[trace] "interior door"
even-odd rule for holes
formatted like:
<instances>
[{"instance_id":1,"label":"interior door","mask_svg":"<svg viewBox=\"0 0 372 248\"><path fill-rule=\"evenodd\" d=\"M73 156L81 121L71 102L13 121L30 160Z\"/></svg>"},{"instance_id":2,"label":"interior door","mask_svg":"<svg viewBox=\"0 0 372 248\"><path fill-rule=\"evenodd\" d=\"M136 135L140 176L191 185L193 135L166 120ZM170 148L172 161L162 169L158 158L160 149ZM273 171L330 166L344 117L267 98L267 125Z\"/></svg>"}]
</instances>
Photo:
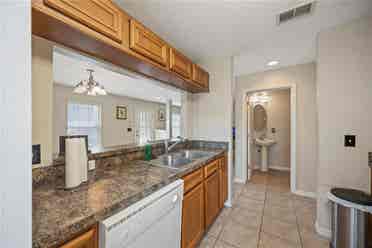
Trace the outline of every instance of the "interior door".
<instances>
[{"instance_id":1,"label":"interior door","mask_svg":"<svg viewBox=\"0 0 372 248\"><path fill-rule=\"evenodd\" d=\"M252 115L253 117L253 112L251 106L247 103L247 149L247 172L248 170L247 180L249 181L251 177L254 170L253 169L254 166L253 161L254 137L253 124L253 120Z\"/></svg>"}]
</instances>

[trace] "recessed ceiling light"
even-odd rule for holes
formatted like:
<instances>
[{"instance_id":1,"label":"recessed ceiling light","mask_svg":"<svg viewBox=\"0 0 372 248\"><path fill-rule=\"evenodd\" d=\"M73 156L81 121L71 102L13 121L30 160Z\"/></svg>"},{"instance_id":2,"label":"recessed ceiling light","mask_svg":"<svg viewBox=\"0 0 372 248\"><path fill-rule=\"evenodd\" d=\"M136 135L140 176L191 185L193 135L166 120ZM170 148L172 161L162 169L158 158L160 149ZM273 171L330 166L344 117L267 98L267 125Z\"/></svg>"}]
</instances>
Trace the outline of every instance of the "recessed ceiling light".
<instances>
[{"instance_id":1,"label":"recessed ceiling light","mask_svg":"<svg viewBox=\"0 0 372 248\"><path fill-rule=\"evenodd\" d=\"M275 61L271 61L266 64L269 66L275 66L279 64L279 61L277 61L273 60Z\"/></svg>"}]
</instances>

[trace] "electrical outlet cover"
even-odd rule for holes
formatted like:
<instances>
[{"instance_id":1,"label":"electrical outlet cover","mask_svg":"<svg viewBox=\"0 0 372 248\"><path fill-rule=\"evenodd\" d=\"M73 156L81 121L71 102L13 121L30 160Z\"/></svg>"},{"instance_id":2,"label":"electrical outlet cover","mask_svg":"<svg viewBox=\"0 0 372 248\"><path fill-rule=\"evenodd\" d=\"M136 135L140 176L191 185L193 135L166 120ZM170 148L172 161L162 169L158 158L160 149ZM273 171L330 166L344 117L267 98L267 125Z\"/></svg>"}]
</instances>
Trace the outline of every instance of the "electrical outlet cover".
<instances>
[{"instance_id":1,"label":"electrical outlet cover","mask_svg":"<svg viewBox=\"0 0 372 248\"><path fill-rule=\"evenodd\" d=\"M88 168L89 172L90 170L94 170L96 168L95 161L96 160L89 160L88 163Z\"/></svg>"}]
</instances>

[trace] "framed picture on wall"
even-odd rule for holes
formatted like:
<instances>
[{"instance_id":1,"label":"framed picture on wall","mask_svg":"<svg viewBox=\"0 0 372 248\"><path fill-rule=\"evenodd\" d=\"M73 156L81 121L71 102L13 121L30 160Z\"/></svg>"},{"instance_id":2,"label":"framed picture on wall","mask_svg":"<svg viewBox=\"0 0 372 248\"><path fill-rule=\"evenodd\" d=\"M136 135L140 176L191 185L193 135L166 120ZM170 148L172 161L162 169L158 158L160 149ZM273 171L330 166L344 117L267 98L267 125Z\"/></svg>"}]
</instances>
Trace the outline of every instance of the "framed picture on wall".
<instances>
[{"instance_id":1,"label":"framed picture on wall","mask_svg":"<svg viewBox=\"0 0 372 248\"><path fill-rule=\"evenodd\" d=\"M158 111L158 117L159 121L165 121L166 119L166 115L165 110L161 109Z\"/></svg>"},{"instance_id":2,"label":"framed picture on wall","mask_svg":"<svg viewBox=\"0 0 372 248\"><path fill-rule=\"evenodd\" d=\"M127 107L125 106L117 106L116 109L116 119L121 120L127 120Z\"/></svg>"}]
</instances>

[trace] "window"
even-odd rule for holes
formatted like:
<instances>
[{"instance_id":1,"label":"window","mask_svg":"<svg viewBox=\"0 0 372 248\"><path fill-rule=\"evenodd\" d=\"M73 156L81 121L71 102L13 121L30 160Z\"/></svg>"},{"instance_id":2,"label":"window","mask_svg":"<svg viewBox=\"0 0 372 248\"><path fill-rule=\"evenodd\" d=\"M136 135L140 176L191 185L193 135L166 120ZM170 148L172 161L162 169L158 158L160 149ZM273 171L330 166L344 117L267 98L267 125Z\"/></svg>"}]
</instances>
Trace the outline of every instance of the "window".
<instances>
[{"instance_id":1,"label":"window","mask_svg":"<svg viewBox=\"0 0 372 248\"><path fill-rule=\"evenodd\" d=\"M100 106L98 105L90 104L72 103L68 103L67 118L67 135L88 135L88 148L96 147L101 145L101 129Z\"/></svg>"},{"instance_id":2,"label":"window","mask_svg":"<svg viewBox=\"0 0 372 248\"><path fill-rule=\"evenodd\" d=\"M136 135L137 141L141 144L143 144L154 139L155 121L155 113L148 111L138 111L136 115L137 120Z\"/></svg>"},{"instance_id":3,"label":"window","mask_svg":"<svg viewBox=\"0 0 372 248\"><path fill-rule=\"evenodd\" d=\"M181 111L179 107L172 106L172 134L173 138L175 138L179 136L181 136Z\"/></svg>"}]
</instances>

